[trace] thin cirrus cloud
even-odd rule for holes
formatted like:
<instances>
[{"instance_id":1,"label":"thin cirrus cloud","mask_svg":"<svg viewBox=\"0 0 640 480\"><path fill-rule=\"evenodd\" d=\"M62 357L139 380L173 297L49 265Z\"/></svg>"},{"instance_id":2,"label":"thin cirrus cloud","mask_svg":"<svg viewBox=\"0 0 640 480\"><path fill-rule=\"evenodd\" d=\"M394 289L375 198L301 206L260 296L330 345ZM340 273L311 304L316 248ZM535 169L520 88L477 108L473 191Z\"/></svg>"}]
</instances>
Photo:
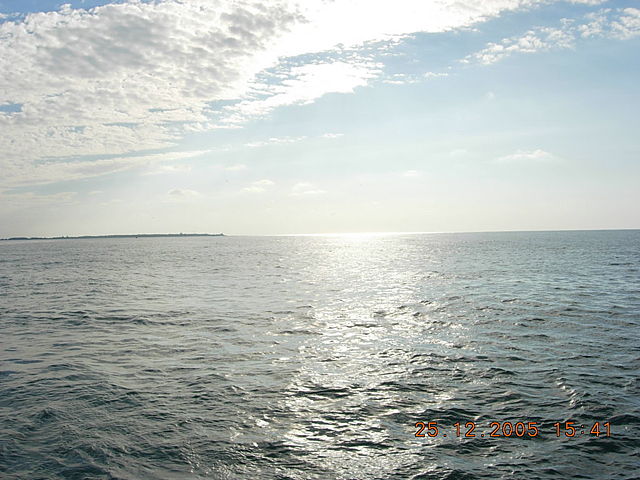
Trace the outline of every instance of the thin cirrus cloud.
<instances>
[{"instance_id":1,"label":"thin cirrus cloud","mask_svg":"<svg viewBox=\"0 0 640 480\"><path fill-rule=\"evenodd\" d=\"M187 189L173 188L173 189L168 190L167 195L173 198L178 198L182 199L191 197L200 196L199 192L195 191L196 190Z\"/></svg>"},{"instance_id":2,"label":"thin cirrus cloud","mask_svg":"<svg viewBox=\"0 0 640 480\"><path fill-rule=\"evenodd\" d=\"M65 5L58 10L4 18L0 26L0 104L13 106L0 111L0 149L3 153L0 163L6 185L52 182L98 175L137 165L142 153L175 146L187 132L242 126L247 120L269 114L275 109L286 105L310 103L329 92L348 93L367 85L381 73L381 64L368 56L358 54L358 47L371 42L393 42L414 32L442 32L465 27L508 11L541 3L535 0L445 1L400 0L392 3L380 0L334 1L312 0L301 2L285 0L255 1L168 0L152 2L127 1L84 10ZM88 156L121 156L119 161L84 167L62 165L77 157ZM335 55L300 63L299 55L330 51ZM59 164L54 168L41 160L59 158ZM232 105L214 107L216 101L235 101Z\"/></svg>"},{"instance_id":3,"label":"thin cirrus cloud","mask_svg":"<svg viewBox=\"0 0 640 480\"><path fill-rule=\"evenodd\" d=\"M318 188L313 184L309 182L301 182L294 184L291 190L291 196L300 196L321 195L326 193L326 191L322 189Z\"/></svg>"},{"instance_id":4,"label":"thin cirrus cloud","mask_svg":"<svg viewBox=\"0 0 640 480\"><path fill-rule=\"evenodd\" d=\"M247 170L247 166L243 164L232 164L234 165L229 165L223 168L227 171L236 172Z\"/></svg>"},{"instance_id":5,"label":"thin cirrus cloud","mask_svg":"<svg viewBox=\"0 0 640 480\"><path fill-rule=\"evenodd\" d=\"M518 150L513 153L499 157L494 160L495 163L518 163L523 162L544 163L558 160L558 157L547 151L540 149L536 149L534 150Z\"/></svg>"},{"instance_id":6,"label":"thin cirrus cloud","mask_svg":"<svg viewBox=\"0 0 640 480\"><path fill-rule=\"evenodd\" d=\"M76 192L65 191L53 194L37 194L33 192L9 193L0 193L0 200L5 208L9 209L16 208L20 208L28 206L39 206L54 205L74 202L77 196Z\"/></svg>"},{"instance_id":7,"label":"thin cirrus cloud","mask_svg":"<svg viewBox=\"0 0 640 480\"><path fill-rule=\"evenodd\" d=\"M242 189L243 192L252 193L262 193L266 191L270 187L274 186L276 184L272 180L266 179L262 179L253 182L248 186Z\"/></svg>"},{"instance_id":8,"label":"thin cirrus cloud","mask_svg":"<svg viewBox=\"0 0 640 480\"><path fill-rule=\"evenodd\" d=\"M6 163L2 165L2 176L0 176L0 188L12 188L30 185L48 184L57 181L74 180L127 170L136 167L147 167L165 162L187 159L207 153L209 151L186 151L182 152L175 152L161 153L131 157L118 157L94 160L87 160L64 162L53 160L35 165L26 162Z\"/></svg>"},{"instance_id":9,"label":"thin cirrus cloud","mask_svg":"<svg viewBox=\"0 0 640 480\"><path fill-rule=\"evenodd\" d=\"M297 137L272 137L266 140L250 142L245 144L246 147L254 148L272 145L279 145L295 143L304 140L307 136L301 136Z\"/></svg>"},{"instance_id":10,"label":"thin cirrus cloud","mask_svg":"<svg viewBox=\"0 0 640 480\"><path fill-rule=\"evenodd\" d=\"M253 141L243 145L250 148L256 148L261 147L272 146L285 145L297 143L305 140L310 137L304 136L287 136L283 137L271 137L265 140ZM337 139L345 135L341 133L326 133L319 136L318 138L325 139Z\"/></svg>"},{"instance_id":11,"label":"thin cirrus cloud","mask_svg":"<svg viewBox=\"0 0 640 480\"><path fill-rule=\"evenodd\" d=\"M191 171L191 166L186 164L180 164L176 165L162 165L149 171L145 172L145 175L153 175L170 174L174 174L187 173Z\"/></svg>"}]
</instances>

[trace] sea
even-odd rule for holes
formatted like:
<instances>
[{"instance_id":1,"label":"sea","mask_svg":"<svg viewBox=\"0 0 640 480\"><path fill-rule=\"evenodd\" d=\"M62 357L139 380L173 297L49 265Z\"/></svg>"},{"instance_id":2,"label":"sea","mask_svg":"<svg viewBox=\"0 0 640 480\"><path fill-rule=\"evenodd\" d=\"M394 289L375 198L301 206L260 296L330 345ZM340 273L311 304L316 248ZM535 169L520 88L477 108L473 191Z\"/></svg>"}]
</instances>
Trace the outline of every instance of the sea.
<instances>
[{"instance_id":1,"label":"sea","mask_svg":"<svg viewBox=\"0 0 640 480\"><path fill-rule=\"evenodd\" d=\"M62 239L0 242L0 479L127 479L640 479L640 230L485 233Z\"/></svg>"}]
</instances>

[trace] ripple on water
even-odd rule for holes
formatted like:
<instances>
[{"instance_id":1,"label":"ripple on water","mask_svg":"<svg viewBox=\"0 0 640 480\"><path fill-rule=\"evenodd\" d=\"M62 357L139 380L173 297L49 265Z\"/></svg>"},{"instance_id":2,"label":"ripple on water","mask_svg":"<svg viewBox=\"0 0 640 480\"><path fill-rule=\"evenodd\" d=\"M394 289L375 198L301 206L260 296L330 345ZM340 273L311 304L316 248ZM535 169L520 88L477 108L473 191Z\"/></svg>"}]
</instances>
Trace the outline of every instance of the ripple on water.
<instances>
[{"instance_id":1,"label":"ripple on water","mask_svg":"<svg viewBox=\"0 0 640 480\"><path fill-rule=\"evenodd\" d=\"M333 479L636 478L640 417L638 398L640 292L640 231L384 236L362 241L337 237L134 239L1 243L0 248L1 324L0 363L0 469L4 478L202 479L214 478ZM489 438L490 422L538 422L539 437ZM584 424L585 434L556 437L555 422ZM438 422L438 437L415 438L417 421ZM475 438L456 437L454 423L476 422ZM589 434L595 422L611 424L611 436Z\"/></svg>"}]
</instances>

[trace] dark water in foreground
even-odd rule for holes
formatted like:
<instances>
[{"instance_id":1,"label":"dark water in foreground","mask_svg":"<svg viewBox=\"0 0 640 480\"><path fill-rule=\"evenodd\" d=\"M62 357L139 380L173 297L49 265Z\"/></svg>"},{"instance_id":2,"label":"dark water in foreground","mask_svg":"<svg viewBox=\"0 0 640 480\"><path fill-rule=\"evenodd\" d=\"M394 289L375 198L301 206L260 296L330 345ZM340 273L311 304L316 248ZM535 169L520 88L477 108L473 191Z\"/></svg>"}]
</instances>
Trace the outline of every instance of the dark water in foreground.
<instances>
[{"instance_id":1,"label":"dark water in foreground","mask_svg":"<svg viewBox=\"0 0 640 480\"><path fill-rule=\"evenodd\" d=\"M0 243L0 477L6 479L301 479L639 478L640 472L640 231L454 234L360 237L263 237L62 240ZM539 436L489 438L491 422L538 422ZM415 422L438 421L438 437L415 438ZM475 438L456 438L453 423L476 421ZM576 421L576 437L556 436L554 422ZM593 422L611 422L611 437L589 434Z\"/></svg>"}]
</instances>

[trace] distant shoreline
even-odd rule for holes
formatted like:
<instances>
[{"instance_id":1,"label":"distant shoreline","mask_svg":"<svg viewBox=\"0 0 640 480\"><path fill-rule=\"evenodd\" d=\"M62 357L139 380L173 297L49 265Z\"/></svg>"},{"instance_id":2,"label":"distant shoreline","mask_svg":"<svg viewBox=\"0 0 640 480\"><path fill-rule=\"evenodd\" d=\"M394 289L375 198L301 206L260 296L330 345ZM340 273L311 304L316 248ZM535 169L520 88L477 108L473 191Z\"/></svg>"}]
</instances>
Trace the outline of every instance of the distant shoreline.
<instances>
[{"instance_id":1,"label":"distant shoreline","mask_svg":"<svg viewBox=\"0 0 640 480\"><path fill-rule=\"evenodd\" d=\"M101 235L69 236L45 237L13 237L0 239L0 241L23 240L21 241L30 240L40 240L89 239L129 238L153 238L176 237L219 237L225 235L222 233L213 234L205 233L168 233L166 234L123 234Z\"/></svg>"}]
</instances>

